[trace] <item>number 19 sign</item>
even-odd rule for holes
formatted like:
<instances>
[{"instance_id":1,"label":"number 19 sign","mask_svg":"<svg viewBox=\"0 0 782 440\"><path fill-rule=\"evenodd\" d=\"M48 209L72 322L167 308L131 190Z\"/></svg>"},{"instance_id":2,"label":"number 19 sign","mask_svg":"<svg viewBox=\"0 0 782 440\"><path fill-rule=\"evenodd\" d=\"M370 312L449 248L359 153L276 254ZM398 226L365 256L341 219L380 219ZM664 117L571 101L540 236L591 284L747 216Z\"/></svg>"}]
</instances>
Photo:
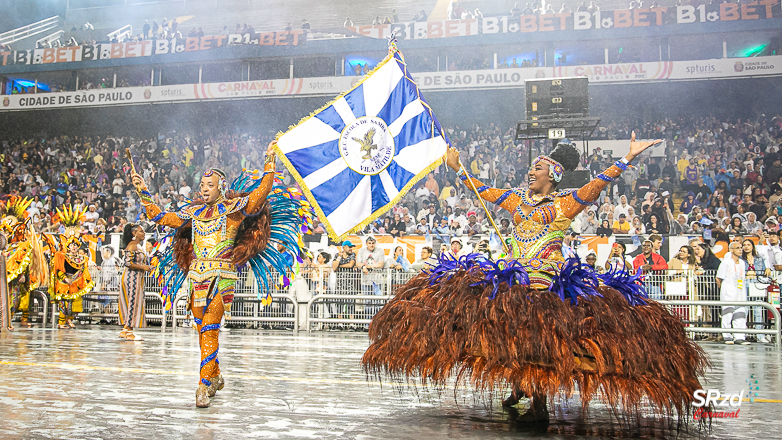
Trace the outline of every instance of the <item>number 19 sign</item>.
<instances>
[{"instance_id":1,"label":"number 19 sign","mask_svg":"<svg viewBox=\"0 0 782 440\"><path fill-rule=\"evenodd\" d=\"M566 137L565 130L563 129L549 129L548 132L548 138L551 139L562 139Z\"/></svg>"}]
</instances>

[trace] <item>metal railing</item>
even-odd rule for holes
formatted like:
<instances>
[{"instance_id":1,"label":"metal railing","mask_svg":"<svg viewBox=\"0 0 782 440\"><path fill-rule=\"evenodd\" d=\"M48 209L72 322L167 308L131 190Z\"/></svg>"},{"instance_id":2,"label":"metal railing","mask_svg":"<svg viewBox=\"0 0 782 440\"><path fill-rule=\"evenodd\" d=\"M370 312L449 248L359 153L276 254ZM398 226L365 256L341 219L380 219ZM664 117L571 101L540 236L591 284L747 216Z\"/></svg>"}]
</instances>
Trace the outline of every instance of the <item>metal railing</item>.
<instances>
[{"instance_id":1,"label":"metal railing","mask_svg":"<svg viewBox=\"0 0 782 440\"><path fill-rule=\"evenodd\" d=\"M311 324L329 324L344 328L345 325L363 325L368 326L372 318L393 296L387 295L382 296L364 295L321 294L311 298L306 305L309 312L307 323L307 332L312 331ZM318 331L327 327L319 325Z\"/></svg>"},{"instance_id":2,"label":"metal railing","mask_svg":"<svg viewBox=\"0 0 782 440\"><path fill-rule=\"evenodd\" d=\"M359 269L341 269L333 272L330 268L313 268L303 274L306 279L310 298L306 304L307 315L306 328L310 332L315 324L318 330L350 327L359 329L366 328L374 315L391 299L396 288L416 276L418 272L401 270L390 268L369 270L365 273Z\"/></svg>"},{"instance_id":3,"label":"metal railing","mask_svg":"<svg viewBox=\"0 0 782 440\"><path fill-rule=\"evenodd\" d=\"M30 292L30 295L28 309L28 316L31 321L33 317L41 317L41 321L44 325L47 321L49 300L48 294L43 290L36 289ZM22 315L22 311L17 311L14 315ZM40 303L36 300L40 298Z\"/></svg>"},{"instance_id":4,"label":"metal railing","mask_svg":"<svg viewBox=\"0 0 782 440\"><path fill-rule=\"evenodd\" d=\"M128 24L106 35L110 41L115 39L119 42L123 42L127 37L132 37L132 25Z\"/></svg>"},{"instance_id":5,"label":"metal railing","mask_svg":"<svg viewBox=\"0 0 782 440\"><path fill-rule=\"evenodd\" d=\"M726 303L720 300L720 290L717 286L716 271L688 270L665 270L647 274L644 283L650 297L667 305L668 309L683 321L694 338L699 339L721 333L732 333L713 330L722 328L721 317L722 306ZM748 278L746 282L748 315L747 327L767 332L745 332L749 334L771 334L769 329L773 319L775 326L778 320L773 313L765 314L762 309L776 309L779 303L778 290L770 289L772 279L777 279L781 273L775 273L772 277ZM775 340L779 340L778 334Z\"/></svg>"},{"instance_id":6,"label":"metal railing","mask_svg":"<svg viewBox=\"0 0 782 440\"><path fill-rule=\"evenodd\" d=\"M243 272L236 283L234 301L228 323L251 328L266 327L292 329L320 330L353 328L357 330L366 329L374 315L392 298L396 288L417 275L417 271L403 271L391 268L377 269L365 273L358 269L332 271L330 267L318 268L303 268L288 288L279 287L279 275L273 272L268 277L273 303L264 307L258 298L256 284L251 272ZM771 335L779 349L782 322L778 308L778 292L767 289L770 280L764 278L747 281L748 300L736 303L721 301L715 271L667 270L648 274L644 281L649 296L663 304L684 322L686 331L695 338L724 333L758 335ZM103 272L96 271L93 278L96 284L95 291L85 296L83 318L118 323L118 305L121 267ZM175 328L181 326L188 320L186 286L174 298L171 311L164 313L159 295L161 288L150 275L145 280L146 316L148 321L160 324L163 331L169 323ZM722 329L721 314L722 307L737 306L748 307L747 329ZM36 301L30 312L47 318L46 309L49 302L45 292L35 291ZM56 319L56 312L52 314L52 322Z\"/></svg>"},{"instance_id":7,"label":"metal railing","mask_svg":"<svg viewBox=\"0 0 782 440\"><path fill-rule=\"evenodd\" d=\"M685 327L685 331L689 332L708 333L753 334L772 335L777 349L782 349L782 344L780 341L780 333L782 330L782 323L780 320L780 312L772 305L766 302L748 301L700 301L678 300L661 300L660 303L669 306L675 305L696 306L733 307L761 307L767 309L772 313L774 321L774 329L753 329L747 328L743 329L735 328L723 328Z\"/></svg>"},{"instance_id":8,"label":"metal railing","mask_svg":"<svg viewBox=\"0 0 782 440\"><path fill-rule=\"evenodd\" d=\"M295 298L288 294L274 294L272 303L267 306L263 306L255 294L244 293L246 294L235 294L230 318L225 321L233 325L242 324L252 328L266 326L297 330L298 314ZM172 306L171 319L173 328L187 326L186 322L191 319L186 309L187 293L180 293L175 299Z\"/></svg>"},{"instance_id":9,"label":"metal railing","mask_svg":"<svg viewBox=\"0 0 782 440\"><path fill-rule=\"evenodd\" d=\"M83 312L79 313L77 317L80 321L89 320L101 320L122 325L119 321L119 308L118 304L119 292L106 292L94 291L82 297ZM157 293L145 291L145 318L147 322L161 322L161 332L166 329L161 297ZM54 315L52 318L54 323Z\"/></svg>"},{"instance_id":10,"label":"metal railing","mask_svg":"<svg viewBox=\"0 0 782 440\"><path fill-rule=\"evenodd\" d=\"M64 35L66 33L62 30L59 30L51 34L40 39L36 40L36 44L35 47L38 48L45 43L49 43L51 46L51 43L60 39L60 37Z\"/></svg>"},{"instance_id":11,"label":"metal railing","mask_svg":"<svg viewBox=\"0 0 782 440\"><path fill-rule=\"evenodd\" d=\"M55 29L59 24L60 15L57 15L52 17L11 30L0 34L0 44L9 44Z\"/></svg>"}]
</instances>

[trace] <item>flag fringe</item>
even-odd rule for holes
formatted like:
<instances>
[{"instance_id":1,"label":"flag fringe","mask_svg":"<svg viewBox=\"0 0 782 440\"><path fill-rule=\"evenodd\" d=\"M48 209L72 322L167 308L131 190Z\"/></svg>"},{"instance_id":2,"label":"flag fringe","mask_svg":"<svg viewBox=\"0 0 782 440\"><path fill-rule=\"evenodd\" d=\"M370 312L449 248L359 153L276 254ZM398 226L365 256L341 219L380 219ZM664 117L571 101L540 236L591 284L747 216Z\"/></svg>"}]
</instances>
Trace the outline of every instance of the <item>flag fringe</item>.
<instances>
[{"instance_id":1,"label":"flag fringe","mask_svg":"<svg viewBox=\"0 0 782 440\"><path fill-rule=\"evenodd\" d=\"M399 53L401 59L401 51L400 51L390 53L374 68L369 72L358 82L349 89L341 93L324 105L301 119L294 125L289 126L285 132L280 131L275 135L275 140L277 140L282 136L312 118L317 114L323 111L348 94L360 86L366 81L378 70L390 61L394 59L394 53ZM282 151L277 150L278 154L282 154ZM404 61L400 62L406 67ZM402 70L406 72L406 68Z\"/></svg>"}]
</instances>

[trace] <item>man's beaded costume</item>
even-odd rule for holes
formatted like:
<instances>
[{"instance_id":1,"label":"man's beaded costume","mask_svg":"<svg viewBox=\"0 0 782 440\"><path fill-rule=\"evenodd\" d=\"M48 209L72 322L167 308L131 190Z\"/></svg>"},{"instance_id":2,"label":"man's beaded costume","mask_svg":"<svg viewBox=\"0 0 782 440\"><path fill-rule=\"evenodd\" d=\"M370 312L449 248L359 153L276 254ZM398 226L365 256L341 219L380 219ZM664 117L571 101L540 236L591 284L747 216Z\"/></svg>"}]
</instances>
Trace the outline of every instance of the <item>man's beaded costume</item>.
<instances>
[{"instance_id":1,"label":"man's beaded costume","mask_svg":"<svg viewBox=\"0 0 782 440\"><path fill-rule=\"evenodd\" d=\"M199 332L201 352L200 383L207 388L210 396L223 386L218 359L218 335L223 315L229 316L240 269L248 267L252 270L263 306L272 302L267 279L273 269L282 275L287 285L288 279L285 275L290 269L290 262L277 248L281 244L287 252L298 258L300 234L306 232L311 220L309 206L295 190L275 185L274 161L269 160L262 176L257 172L243 174L228 187L223 174L216 170L208 170L203 177L218 173L221 196L213 203L194 202L176 212L165 212L153 203L152 196L145 187L138 191L149 218L157 223L175 229L165 241L172 243L159 257L158 266L154 273L163 286L164 302L168 307L184 283L188 290L188 307L192 312ZM201 405L197 394L197 405L207 406L208 399Z\"/></svg>"}]
</instances>

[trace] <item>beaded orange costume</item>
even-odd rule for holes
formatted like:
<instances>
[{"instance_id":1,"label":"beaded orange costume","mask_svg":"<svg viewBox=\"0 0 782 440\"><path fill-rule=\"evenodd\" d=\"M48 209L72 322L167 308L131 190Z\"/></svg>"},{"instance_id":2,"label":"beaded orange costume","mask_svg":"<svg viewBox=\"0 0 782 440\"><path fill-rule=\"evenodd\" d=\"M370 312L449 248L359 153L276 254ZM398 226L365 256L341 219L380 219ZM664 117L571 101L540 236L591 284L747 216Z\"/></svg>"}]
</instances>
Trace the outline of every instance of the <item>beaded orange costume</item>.
<instances>
[{"instance_id":1,"label":"beaded orange costume","mask_svg":"<svg viewBox=\"0 0 782 440\"><path fill-rule=\"evenodd\" d=\"M409 376L442 387L454 373L457 377L457 386L467 381L481 391L491 391L500 385L532 397L535 420L548 419L547 398L559 395L570 397L577 388L584 408L599 394L610 405L638 414L642 400L647 397L654 411L664 414L688 414L694 391L701 388L698 378L708 363L702 350L686 336L681 322L658 303L649 300L635 276L619 271L599 276L576 258L565 260L561 252L563 234L575 216L599 196L600 191L628 165L621 160L585 186L575 191L556 191L544 197L534 197L525 189L491 189L459 169L463 181L470 179L482 197L513 213L512 258L494 262L478 254L440 261L440 265L416 277L396 290L394 298L374 317L369 330L371 344L361 361L368 372L391 375L394 380ZM550 166L551 181L558 182L563 172L562 165L547 156L537 160Z\"/></svg>"},{"instance_id":2,"label":"beaded orange costume","mask_svg":"<svg viewBox=\"0 0 782 440\"><path fill-rule=\"evenodd\" d=\"M531 286L537 288L546 288L551 284L552 276L565 264L562 252L562 240L573 219L586 207L597 199L607 184L620 175L627 165L620 161L616 163L582 188L575 190L557 191L547 196L537 197L533 196L528 189L520 188L508 189L490 188L465 172L459 173L461 180L465 182L469 179L483 199L492 202L511 213L514 226L511 243L513 258L522 262L532 270L530 276ZM534 207L530 214L524 214L520 208L524 205Z\"/></svg>"},{"instance_id":3,"label":"beaded orange costume","mask_svg":"<svg viewBox=\"0 0 782 440\"><path fill-rule=\"evenodd\" d=\"M148 218L161 225L178 230L189 223L190 242L180 240L180 252L174 256L179 269L186 274L189 285L188 310L192 311L197 327L201 352L200 383L208 389L208 394L212 396L224 386L217 358L219 347L218 339L221 320L224 314L229 315L234 296L235 285L238 278L236 263L233 259L235 241L239 227L247 215L256 215L265 204L274 180L274 162L265 169L266 173L254 190L247 195L228 199L222 197L213 204L192 204L177 212L166 212L152 202L152 196L145 187L138 190L142 203L147 212ZM201 397L204 406L208 406L208 398ZM204 177L210 177L214 171L208 170Z\"/></svg>"}]
</instances>

